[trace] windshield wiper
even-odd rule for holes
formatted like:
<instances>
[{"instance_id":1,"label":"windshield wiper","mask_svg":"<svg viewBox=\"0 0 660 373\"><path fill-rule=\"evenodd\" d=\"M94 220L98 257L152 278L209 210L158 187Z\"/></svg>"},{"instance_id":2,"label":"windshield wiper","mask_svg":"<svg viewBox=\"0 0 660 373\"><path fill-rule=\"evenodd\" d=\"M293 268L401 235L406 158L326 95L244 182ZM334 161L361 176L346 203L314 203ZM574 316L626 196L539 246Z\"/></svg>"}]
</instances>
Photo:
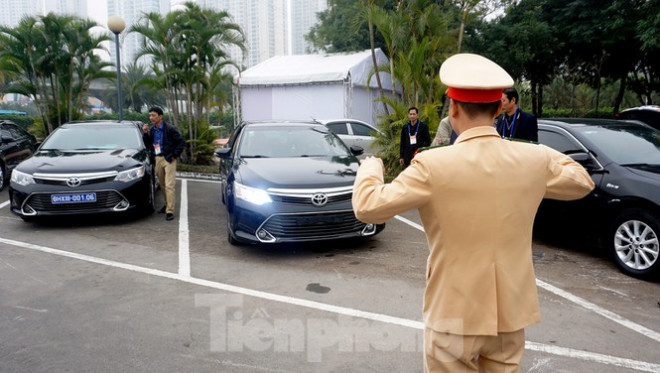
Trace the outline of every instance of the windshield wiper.
<instances>
[{"instance_id":1,"label":"windshield wiper","mask_svg":"<svg viewBox=\"0 0 660 373\"><path fill-rule=\"evenodd\" d=\"M621 166L626 167L660 167L660 164L639 163L630 163L628 164L621 164Z\"/></svg>"},{"instance_id":2,"label":"windshield wiper","mask_svg":"<svg viewBox=\"0 0 660 373\"><path fill-rule=\"evenodd\" d=\"M269 158L268 156L260 155L241 155L241 158Z\"/></svg>"}]
</instances>

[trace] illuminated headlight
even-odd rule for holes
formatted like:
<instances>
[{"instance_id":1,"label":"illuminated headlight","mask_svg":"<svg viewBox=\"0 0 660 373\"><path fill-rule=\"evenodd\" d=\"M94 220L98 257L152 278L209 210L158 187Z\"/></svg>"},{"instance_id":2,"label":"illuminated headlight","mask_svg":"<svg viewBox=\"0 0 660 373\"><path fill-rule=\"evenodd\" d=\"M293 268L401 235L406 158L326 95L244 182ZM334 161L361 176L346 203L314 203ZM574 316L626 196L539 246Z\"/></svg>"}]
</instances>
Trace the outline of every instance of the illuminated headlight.
<instances>
[{"instance_id":1,"label":"illuminated headlight","mask_svg":"<svg viewBox=\"0 0 660 373\"><path fill-rule=\"evenodd\" d=\"M115 179L116 181L127 182L128 182L139 179L143 177L145 173L145 167L143 166L141 167L140 167L118 173L118 174Z\"/></svg>"},{"instance_id":2,"label":"illuminated headlight","mask_svg":"<svg viewBox=\"0 0 660 373\"><path fill-rule=\"evenodd\" d=\"M264 190L248 187L241 184L237 182L234 182L234 189L236 198L241 199L256 205L261 205L272 202L270 197Z\"/></svg>"},{"instance_id":3,"label":"illuminated headlight","mask_svg":"<svg viewBox=\"0 0 660 373\"><path fill-rule=\"evenodd\" d=\"M11 182L19 185L24 186L32 184L36 184L35 183L33 176L16 170L13 170L11 176Z\"/></svg>"}]
</instances>

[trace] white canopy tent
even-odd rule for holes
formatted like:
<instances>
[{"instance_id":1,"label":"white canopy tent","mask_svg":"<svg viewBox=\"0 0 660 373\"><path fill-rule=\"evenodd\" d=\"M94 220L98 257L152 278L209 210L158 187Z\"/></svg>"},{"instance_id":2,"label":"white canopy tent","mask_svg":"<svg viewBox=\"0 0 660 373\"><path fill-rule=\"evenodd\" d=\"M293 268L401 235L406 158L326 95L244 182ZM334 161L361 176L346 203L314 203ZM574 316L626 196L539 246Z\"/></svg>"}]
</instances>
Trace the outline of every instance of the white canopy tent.
<instances>
[{"instance_id":1,"label":"white canopy tent","mask_svg":"<svg viewBox=\"0 0 660 373\"><path fill-rule=\"evenodd\" d=\"M352 118L374 123L383 111L383 104L376 100L379 96L373 65L371 51L367 50L362 52L347 54L326 54L282 56L273 57L243 72L237 79L238 91L235 98L239 101L241 120L289 119L298 120L337 118ZM392 83L389 73L380 71L381 83L386 94L392 96ZM377 48L376 55L379 66L388 66L388 59L381 50Z\"/></svg>"}]
</instances>

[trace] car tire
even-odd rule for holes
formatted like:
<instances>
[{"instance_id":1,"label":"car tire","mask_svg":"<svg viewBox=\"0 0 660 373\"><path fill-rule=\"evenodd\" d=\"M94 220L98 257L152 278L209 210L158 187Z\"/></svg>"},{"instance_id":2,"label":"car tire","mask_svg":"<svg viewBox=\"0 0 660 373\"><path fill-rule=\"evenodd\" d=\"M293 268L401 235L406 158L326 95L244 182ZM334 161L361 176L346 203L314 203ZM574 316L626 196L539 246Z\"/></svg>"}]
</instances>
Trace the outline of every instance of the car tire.
<instances>
[{"instance_id":1,"label":"car tire","mask_svg":"<svg viewBox=\"0 0 660 373\"><path fill-rule=\"evenodd\" d=\"M648 279L654 279L660 277L660 221L658 217L644 210L638 209L631 209L623 212L615 219L610 229L609 240L612 254L617 265L623 272L632 276Z\"/></svg>"},{"instance_id":2,"label":"car tire","mask_svg":"<svg viewBox=\"0 0 660 373\"><path fill-rule=\"evenodd\" d=\"M4 190L6 178L6 173L4 164L1 161L0 164L0 191Z\"/></svg>"},{"instance_id":3,"label":"car tire","mask_svg":"<svg viewBox=\"0 0 660 373\"><path fill-rule=\"evenodd\" d=\"M229 216L226 218L228 219L227 224L227 239L229 243L230 244L234 246L238 246L241 244L240 241L238 241L234 235L230 226L229 220Z\"/></svg>"},{"instance_id":4,"label":"car tire","mask_svg":"<svg viewBox=\"0 0 660 373\"><path fill-rule=\"evenodd\" d=\"M148 202L144 205L143 210L145 216L152 215L156 208L155 195L155 191L156 187L155 182L151 181L150 184L148 200Z\"/></svg>"}]
</instances>

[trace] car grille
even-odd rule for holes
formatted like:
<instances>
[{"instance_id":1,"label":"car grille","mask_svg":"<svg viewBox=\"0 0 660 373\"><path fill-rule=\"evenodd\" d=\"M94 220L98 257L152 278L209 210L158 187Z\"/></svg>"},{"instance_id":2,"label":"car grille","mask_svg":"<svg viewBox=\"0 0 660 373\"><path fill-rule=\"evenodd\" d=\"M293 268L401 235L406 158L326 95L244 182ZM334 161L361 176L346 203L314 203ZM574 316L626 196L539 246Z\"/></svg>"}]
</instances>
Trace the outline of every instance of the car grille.
<instances>
[{"instance_id":1,"label":"car grille","mask_svg":"<svg viewBox=\"0 0 660 373\"><path fill-rule=\"evenodd\" d=\"M274 201L286 203L311 205L314 196L318 194L323 194L327 199L326 203L329 204L349 200L352 198L352 186L347 186L347 187L312 189L283 189L269 188L267 191L272 200Z\"/></svg>"},{"instance_id":2,"label":"car grille","mask_svg":"<svg viewBox=\"0 0 660 373\"><path fill-rule=\"evenodd\" d=\"M96 202L90 203L55 204L51 204L51 194L37 194L31 195L25 203L38 212L42 211L45 212L83 211L90 210L106 209L115 207L117 204L123 200L122 196L115 191L96 191Z\"/></svg>"},{"instance_id":3,"label":"car grille","mask_svg":"<svg viewBox=\"0 0 660 373\"><path fill-rule=\"evenodd\" d=\"M311 200L312 200L311 196L289 196L275 195L271 195L271 199L274 201L297 204L311 204ZM328 196L327 203L331 203L343 201L347 200L351 200L352 196L352 192L340 195Z\"/></svg>"},{"instance_id":4,"label":"car grille","mask_svg":"<svg viewBox=\"0 0 660 373\"><path fill-rule=\"evenodd\" d=\"M312 238L317 239L330 238L339 235L352 232L360 232L366 225L355 218L353 211L338 211L334 212L303 214L276 214L272 216L261 226L278 239L299 239Z\"/></svg>"},{"instance_id":5,"label":"car grille","mask_svg":"<svg viewBox=\"0 0 660 373\"><path fill-rule=\"evenodd\" d=\"M111 181L115 179L115 176L111 176L111 177L86 180L81 179L79 186L83 186L87 185L94 184ZM66 180L59 180L39 179L34 179L37 184L53 185L62 186L68 186Z\"/></svg>"}]
</instances>

